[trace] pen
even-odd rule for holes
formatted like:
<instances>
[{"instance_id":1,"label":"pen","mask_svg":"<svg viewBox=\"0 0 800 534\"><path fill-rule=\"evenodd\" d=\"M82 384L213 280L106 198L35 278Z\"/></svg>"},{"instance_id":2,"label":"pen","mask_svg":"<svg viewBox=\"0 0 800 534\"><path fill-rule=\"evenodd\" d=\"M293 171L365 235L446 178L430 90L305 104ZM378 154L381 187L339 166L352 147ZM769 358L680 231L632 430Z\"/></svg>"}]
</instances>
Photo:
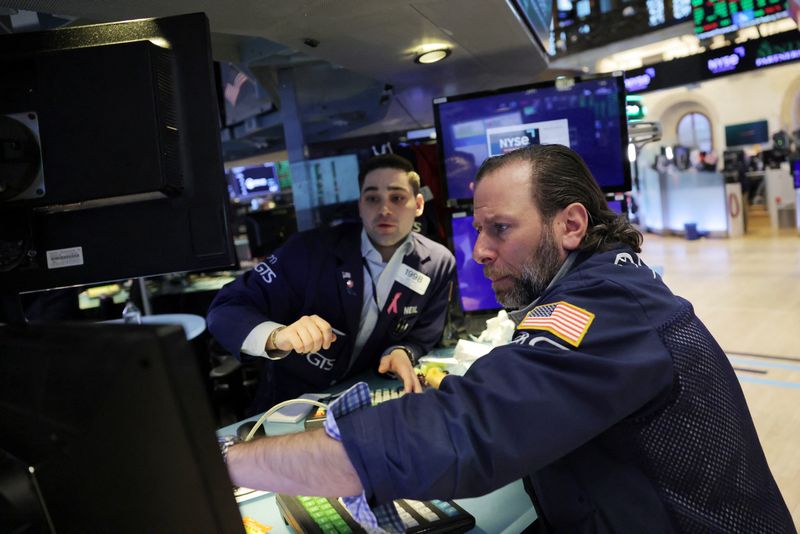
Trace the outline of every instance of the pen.
<instances>
[{"instance_id":1,"label":"pen","mask_svg":"<svg viewBox=\"0 0 800 534\"><path fill-rule=\"evenodd\" d=\"M345 336L347 335L343 332L335 328L331 327L332 332L338 336Z\"/></svg>"}]
</instances>

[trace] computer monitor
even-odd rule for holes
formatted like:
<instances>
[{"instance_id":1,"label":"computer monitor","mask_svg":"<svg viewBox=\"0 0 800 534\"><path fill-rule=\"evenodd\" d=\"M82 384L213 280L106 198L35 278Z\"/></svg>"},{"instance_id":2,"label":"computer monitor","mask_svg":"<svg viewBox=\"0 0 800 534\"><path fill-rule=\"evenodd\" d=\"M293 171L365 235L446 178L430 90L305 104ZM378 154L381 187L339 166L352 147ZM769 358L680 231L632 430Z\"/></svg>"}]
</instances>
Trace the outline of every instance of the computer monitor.
<instances>
[{"instance_id":1,"label":"computer monitor","mask_svg":"<svg viewBox=\"0 0 800 534\"><path fill-rule=\"evenodd\" d=\"M792 161L792 170L794 185L794 189L800 189L800 159L796 159Z\"/></svg>"},{"instance_id":2,"label":"computer monitor","mask_svg":"<svg viewBox=\"0 0 800 534\"><path fill-rule=\"evenodd\" d=\"M229 195L232 201L237 203L249 201L254 198L277 194L281 191L279 171L279 166L272 162L249 166L239 166L230 168L226 173ZM288 170L288 161L284 166Z\"/></svg>"},{"instance_id":3,"label":"computer monitor","mask_svg":"<svg viewBox=\"0 0 800 534\"><path fill-rule=\"evenodd\" d=\"M497 310L503 308L496 299L489 279L484 276L482 266L473 260L472 253L478 235L473 225L473 216L461 211L451 215L451 223L453 250L456 261L456 272L461 306L464 312L479 312Z\"/></svg>"},{"instance_id":4,"label":"computer monitor","mask_svg":"<svg viewBox=\"0 0 800 534\"><path fill-rule=\"evenodd\" d=\"M620 200L608 199L607 202L609 208L616 213L621 215L625 214L627 208L625 200L623 199Z\"/></svg>"},{"instance_id":5,"label":"computer monitor","mask_svg":"<svg viewBox=\"0 0 800 534\"><path fill-rule=\"evenodd\" d=\"M192 351L180 326L157 326L68 323L55 325L0 326L0 481L0 532L243 532L243 525L217 444L213 418Z\"/></svg>"},{"instance_id":6,"label":"computer monitor","mask_svg":"<svg viewBox=\"0 0 800 534\"><path fill-rule=\"evenodd\" d=\"M581 155L601 187L605 192L620 192L630 190L631 184L630 165L627 159L628 138L623 75L555 81L482 93L434 99L434 110L438 141L448 198L455 201L472 199L475 172L487 157L532 144L561 144L572 148Z\"/></svg>"},{"instance_id":7,"label":"computer monitor","mask_svg":"<svg viewBox=\"0 0 800 534\"><path fill-rule=\"evenodd\" d=\"M186 15L0 36L0 144L0 293L15 293L175 272L224 268L236 263L226 214L228 204L220 147L218 108L207 18L202 14Z\"/></svg>"}]
</instances>

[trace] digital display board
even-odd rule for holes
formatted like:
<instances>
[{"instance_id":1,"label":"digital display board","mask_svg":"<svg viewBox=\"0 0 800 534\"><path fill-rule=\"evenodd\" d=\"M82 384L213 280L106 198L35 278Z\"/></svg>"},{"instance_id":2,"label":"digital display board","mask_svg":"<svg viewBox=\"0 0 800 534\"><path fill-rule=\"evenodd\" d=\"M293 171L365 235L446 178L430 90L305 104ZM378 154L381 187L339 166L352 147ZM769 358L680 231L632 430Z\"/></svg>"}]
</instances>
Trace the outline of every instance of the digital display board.
<instances>
[{"instance_id":1,"label":"digital display board","mask_svg":"<svg viewBox=\"0 0 800 534\"><path fill-rule=\"evenodd\" d=\"M628 94L640 93L684 85L773 66L800 61L800 32L793 30L708 51L703 53L630 70L625 72L625 86Z\"/></svg>"},{"instance_id":2,"label":"digital display board","mask_svg":"<svg viewBox=\"0 0 800 534\"><path fill-rule=\"evenodd\" d=\"M778 19L787 16L787 0L692 0L693 15L695 31L699 38L705 38L738 30L738 29Z\"/></svg>"}]
</instances>

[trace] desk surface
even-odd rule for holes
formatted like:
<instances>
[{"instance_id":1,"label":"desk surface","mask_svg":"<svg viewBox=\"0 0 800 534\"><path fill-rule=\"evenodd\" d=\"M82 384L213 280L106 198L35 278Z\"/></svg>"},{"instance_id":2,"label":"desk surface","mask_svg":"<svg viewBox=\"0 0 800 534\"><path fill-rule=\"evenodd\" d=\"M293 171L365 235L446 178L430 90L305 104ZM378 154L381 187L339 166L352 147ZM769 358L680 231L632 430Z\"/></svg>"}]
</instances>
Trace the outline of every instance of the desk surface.
<instances>
[{"instance_id":1,"label":"desk surface","mask_svg":"<svg viewBox=\"0 0 800 534\"><path fill-rule=\"evenodd\" d=\"M519 480L481 497L455 500L456 502L476 518L476 527L469 532L492 534L512 534L521 532L536 519L536 513L527 494L524 489L522 481ZM284 524L273 493L261 493L247 500L240 500L240 511L243 517L249 516L264 524L273 527L269 534L292 534L294 530ZM265 423L265 429L268 435L279 435L303 431L303 423ZM386 379L370 377L368 381L373 387L396 387L400 382ZM244 421L218 429L218 435L236 435L236 430ZM334 388L338 391L347 388L347 382ZM259 416L255 416L245 421L255 421Z\"/></svg>"}]
</instances>

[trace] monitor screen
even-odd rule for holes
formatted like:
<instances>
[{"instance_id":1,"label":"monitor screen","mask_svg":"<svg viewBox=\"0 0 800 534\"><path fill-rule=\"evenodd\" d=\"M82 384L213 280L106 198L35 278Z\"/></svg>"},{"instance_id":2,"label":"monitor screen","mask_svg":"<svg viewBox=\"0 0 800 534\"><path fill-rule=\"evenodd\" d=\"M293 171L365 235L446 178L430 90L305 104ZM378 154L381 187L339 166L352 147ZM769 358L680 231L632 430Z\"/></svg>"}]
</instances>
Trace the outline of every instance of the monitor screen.
<instances>
[{"instance_id":1,"label":"monitor screen","mask_svg":"<svg viewBox=\"0 0 800 534\"><path fill-rule=\"evenodd\" d=\"M353 154L342 155L308 160L291 164L292 174L303 173L307 178L303 187L303 181L297 180L293 189L293 200L296 211L311 210L321 206L337 204L358 200L360 192L358 183L359 167L357 156Z\"/></svg>"},{"instance_id":2,"label":"monitor screen","mask_svg":"<svg viewBox=\"0 0 800 534\"><path fill-rule=\"evenodd\" d=\"M502 308L496 299L489 279L484 276L482 266L472 259L472 252L478 235L473 225L473 217L464 213L456 213L452 215L451 222L453 249L456 261L456 269L461 306L465 312L473 312L497 310Z\"/></svg>"},{"instance_id":3,"label":"monitor screen","mask_svg":"<svg viewBox=\"0 0 800 534\"><path fill-rule=\"evenodd\" d=\"M755 3L751 0L706 0L706 1L692 1L692 10L694 21L694 30L698 38L705 39L717 35L736 31L743 28L779 19L787 16L787 0L759 0Z\"/></svg>"},{"instance_id":4,"label":"monitor screen","mask_svg":"<svg viewBox=\"0 0 800 534\"><path fill-rule=\"evenodd\" d=\"M290 175L290 168L287 161L280 162L269 162L257 165L232 167L226 173L229 195L233 202L246 202L254 198L275 194L281 192L281 182L285 182L285 177Z\"/></svg>"},{"instance_id":5,"label":"monitor screen","mask_svg":"<svg viewBox=\"0 0 800 534\"><path fill-rule=\"evenodd\" d=\"M0 532L86 532L109 531L140 532L243 532L242 522L219 450L212 413L193 352L180 326L157 326L64 323L0 328L0 481Z\"/></svg>"},{"instance_id":6,"label":"monitor screen","mask_svg":"<svg viewBox=\"0 0 800 534\"><path fill-rule=\"evenodd\" d=\"M800 159L797 159L792 162L792 172L794 180L794 189L800 189Z\"/></svg>"},{"instance_id":7,"label":"monitor screen","mask_svg":"<svg viewBox=\"0 0 800 534\"><path fill-rule=\"evenodd\" d=\"M588 79L575 79L573 84L552 82L485 93L434 99L437 135L444 172L448 199L472 199L475 173L486 158L532 144L561 144L572 148L581 155L604 192L630 191L630 167L626 154L628 142L623 76L607 76Z\"/></svg>"},{"instance_id":8,"label":"monitor screen","mask_svg":"<svg viewBox=\"0 0 800 534\"><path fill-rule=\"evenodd\" d=\"M768 120L759 121L725 126L726 146L730 147L763 143L767 143L770 140L769 135Z\"/></svg>"},{"instance_id":9,"label":"monitor screen","mask_svg":"<svg viewBox=\"0 0 800 534\"><path fill-rule=\"evenodd\" d=\"M609 199L607 202L609 208L616 213L620 214L624 214L625 210L625 200L613 200Z\"/></svg>"},{"instance_id":10,"label":"monitor screen","mask_svg":"<svg viewBox=\"0 0 800 534\"><path fill-rule=\"evenodd\" d=\"M276 109L268 93L249 71L228 62L219 62L219 81L224 107L225 126L231 126L263 113Z\"/></svg>"},{"instance_id":11,"label":"monitor screen","mask_svg":"<svg viewBox=\"0 0 800 534\"><path fill-rule=\"evenodd\" d=\"M0 292L23 292L175 272L224 268L236 263L227 218L228 203L221 154L218 111L208 23L204 14L186 15L0 36L0 70L5 73L0 79L0 130L4 148L0 152Z\"/></svg>"}]
</instances>

